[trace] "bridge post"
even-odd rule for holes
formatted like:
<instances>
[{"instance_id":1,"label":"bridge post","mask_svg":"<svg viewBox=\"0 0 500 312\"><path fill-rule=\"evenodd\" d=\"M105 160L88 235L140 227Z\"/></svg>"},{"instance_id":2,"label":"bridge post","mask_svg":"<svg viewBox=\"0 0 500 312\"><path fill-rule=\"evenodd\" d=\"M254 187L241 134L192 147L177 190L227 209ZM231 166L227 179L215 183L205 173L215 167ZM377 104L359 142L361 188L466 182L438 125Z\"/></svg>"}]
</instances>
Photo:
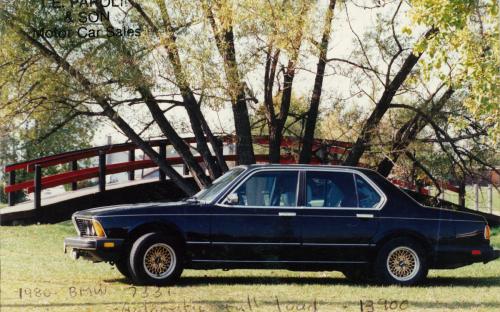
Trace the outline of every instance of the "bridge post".
<instances>
[{"instance_id":1,"label":"bridge post","mask_svg":"<svg viewBox=\"0 0 500 312\"><path fill-rule=\"evenodd\" d=\"M466 191L465 178L460 180L459 189L459 194L458 192L459 198L459 200L458 205L465 208L466 202Z\"/></svg>"},{"instance_id":2,"label":"bridge post","mask_svg":"<svg viewBox=\"0 0 500 312\"><path fill-rule=\"evenodd\" d=\"M100 150L99 153L99 192L104 192L106 187L106 155L104 151Z\"/></svg>"},{"instance_id":3,"label":"bridge post","mask_svg":"<svg viewBox=\"0 0 500 312\"><path fill-rule=\"evenodd\" d=\"M493 214L493 188L490 180L490 184L488 186L488 201L489 213L492 214Z\"/></svg>"},{"instance_id":4,"label":"bridge post","mask_svg":"<svg viewBox=\"0 0 500 312\"><path fill-rule=\"evenodd\" d=\"M15 204L15 200L16 192L9 192L8 195L8 205L10 206L14 206ZM16 176L16 171L14 170L9 173L9 185L13 185L15 184Z\"/></svg>"},{"instance_id":5,"label":"bridge post","mask_svg":"<svg viewBox=\"0 0 500 312\"><path fill-rule=\"evenodd\" d=\"M78 164L76 160L73 160L71 163L71 170L73 171L77 171L78 169ZM77 189L77 183L76 181L71 183L71 187L72 191L78 190Z\"/></svg>"},{"instance_id":6,"label":"bridge post","mask_svg":"<svg viewBox=\"0 0 500 312\"><path fill-rule=\"evenodd\" d=\"M166 158L166 143L162 142L159 145L159 154L160 158L165 160ZM164 181L166 181L166 175L164 171L159 168L158 170L159 172L159 180L163 182Z\"/></svg>"},{"instance_id":7,"label":"bridge post","mask_svg":"<svg viewBox=\"0 0 500 312\"><path fill-rule=\"evenodd\" d=\"M130 162L134 162L135 160L135 149L131 149L130 151L129 149L128 160ZM135 180L135 171L133 170L128 172L128 180L130 181Z\"/></svg>"},{"instance_id":8,"label":"bridge post","mask_svg":"<svg viewBox=\"0 0 500 312\"><path fill-rule=\"evenodd\" d=\"M34 202L35 214L37 218L40 217L41 199L41 193L42 189L41 180L42 178L41 165L37 164L35 166L34 187Z\"/></svg>"}]
</instances>

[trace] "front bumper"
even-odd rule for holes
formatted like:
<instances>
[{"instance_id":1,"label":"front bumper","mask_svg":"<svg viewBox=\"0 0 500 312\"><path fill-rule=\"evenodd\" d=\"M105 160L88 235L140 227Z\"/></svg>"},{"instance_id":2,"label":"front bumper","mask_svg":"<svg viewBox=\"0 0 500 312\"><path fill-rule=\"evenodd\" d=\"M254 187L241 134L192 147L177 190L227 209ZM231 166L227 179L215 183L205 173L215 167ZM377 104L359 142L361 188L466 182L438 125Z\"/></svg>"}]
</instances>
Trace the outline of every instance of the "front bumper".
<instances>
[{"instance_id":1,"label":"front bumper","mask_svg":"<svg viewBox=\"0 0 500 312\"><path fill-rule=\"evenodd\" d=\"M70 248L73 259L78 259L79 257L96 262L115 262L121 257L121 249L124 239L113 239L102 237L70 237L64 239L64 254Z\"/></svg>"}]
</instances>

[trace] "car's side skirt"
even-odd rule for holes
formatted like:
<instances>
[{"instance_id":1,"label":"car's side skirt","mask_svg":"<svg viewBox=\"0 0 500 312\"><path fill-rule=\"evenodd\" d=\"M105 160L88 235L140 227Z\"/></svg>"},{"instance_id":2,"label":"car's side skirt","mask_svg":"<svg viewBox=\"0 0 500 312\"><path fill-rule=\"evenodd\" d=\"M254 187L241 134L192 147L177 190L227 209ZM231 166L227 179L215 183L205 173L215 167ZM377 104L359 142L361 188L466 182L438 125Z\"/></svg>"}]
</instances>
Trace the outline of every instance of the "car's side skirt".
<instances>
[{"instance_id":1,"label":"car's side skirt","mask_svg":"<svg viewBox=\"0 0 500 312\"><path fill-rule=\"evenodd\" d=\"M191 259L185 266L192 269L273 269L282 269L296 271L341 271L351 269L355 267L366 267L370 265L369 262L361 261L298 261L276 260L253 260L209 259Z\"/></svg>"},{"instance_id":2,"label":"car's side skirt","mask_svg":"<svg viewBox=\"0 0 500 312\"><path fill-rule=\"evenodd\" d=\"M277 260L231 260L209 259L192 259L191 262L201 262L224 263L288 263L297 264L295 263L304 264L348 264L346 263L353 264L362 264L369 263L366 261L299 261Z\"/></svg>"}]
</instances>

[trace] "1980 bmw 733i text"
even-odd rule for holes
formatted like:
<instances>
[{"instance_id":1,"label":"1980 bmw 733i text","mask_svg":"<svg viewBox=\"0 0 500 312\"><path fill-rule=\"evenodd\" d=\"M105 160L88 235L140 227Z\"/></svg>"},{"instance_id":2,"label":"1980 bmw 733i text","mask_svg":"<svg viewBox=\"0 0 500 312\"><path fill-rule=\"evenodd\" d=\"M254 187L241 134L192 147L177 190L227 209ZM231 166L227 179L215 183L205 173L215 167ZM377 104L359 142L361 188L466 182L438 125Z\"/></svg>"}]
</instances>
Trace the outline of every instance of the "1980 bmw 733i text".
<instances>
[{"instance_id":1,"label":"1980 bmw 733i text","mask_svg":"<svg viewBox=\"0 0 500 312\"><path fill-rule=\"evenodd\" d=\"M422 206L387 180L372 170L350 167L299 165L252 165L235 167L216 180L210 187L181 202L135 204L96 208L78 212L72 217L79 236L64 239L64 248L71 249L74 257L109 262L135 283L163 285L175 283L184 268L199 269L225 268L279 268L293 270L339 270L352 280L372 279L385 284L411 285L425 278L429 269L455 268L478 262L486 263L499 257L499 251L492 248L489 243L490 229L484 217L474 214Z\"/></svg>"}]
</instances>

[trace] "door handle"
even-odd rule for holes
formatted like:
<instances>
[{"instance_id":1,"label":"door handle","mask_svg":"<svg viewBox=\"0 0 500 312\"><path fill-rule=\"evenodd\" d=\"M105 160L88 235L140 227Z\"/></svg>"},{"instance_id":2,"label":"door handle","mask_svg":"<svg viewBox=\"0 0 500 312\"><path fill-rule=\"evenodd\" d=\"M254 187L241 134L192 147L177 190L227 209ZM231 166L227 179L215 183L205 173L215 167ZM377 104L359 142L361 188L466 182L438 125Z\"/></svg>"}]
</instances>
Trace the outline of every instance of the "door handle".
<instances>
[{"instance_id":1,"label":"door handle","mask_svg":"<svg viewBox=\"0 0 500 312\"><path fill-rule=\"evenodd\" d=\"M374 215L372 214L356 214L356 217L360 218L364 218L366 219L370 218L374 218Z\"/></svg>"},{"instance_id":2,"label":"door handle","mask_svg":"<svg viewBox=\"0 0 500 312\"><path fill-rule=\"evenodd\" d=\"M279 215L281 217L292 217L296 216L296 213L294 212L279 212L278 216Z\"/></svg>"}]
</instances>

